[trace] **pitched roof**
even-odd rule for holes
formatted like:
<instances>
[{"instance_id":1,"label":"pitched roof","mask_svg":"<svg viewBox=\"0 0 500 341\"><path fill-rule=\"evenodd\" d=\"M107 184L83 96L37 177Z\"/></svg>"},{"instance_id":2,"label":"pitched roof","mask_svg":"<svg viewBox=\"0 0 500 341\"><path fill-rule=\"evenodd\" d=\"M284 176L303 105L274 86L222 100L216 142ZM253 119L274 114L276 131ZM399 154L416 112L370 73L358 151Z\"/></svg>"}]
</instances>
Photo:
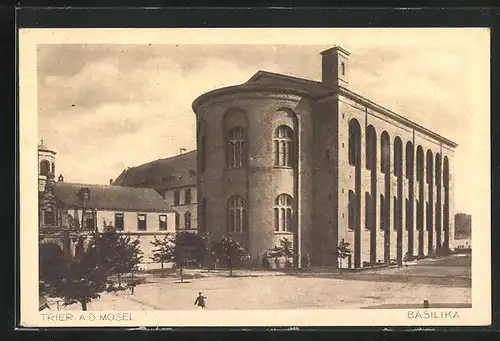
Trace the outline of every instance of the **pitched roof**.
<instances>
[{"instance_id":1,"label":"pitched roof","mask_svg":"<svg viewBox=\"0 0 500 341\"><path fill-rule=\"evenodd\" d=\"M240 92L253 91L259 91L283 93L291 93L309 97L314 100L318 100L337 93L349 98L389 117L409 127L438 140L443 143L454 148L458 146L456 143L382 106L342 86L330 86L322 82L259 70L245 83L238 85L221 88L203 94L194 100L192 107L195 112L201 104L212 97L224 94L232 94Z\"/></svg>"},{"instance_id":2,"label":"pitched roof","mask_svg":"<svg viewBox=\"0 0 500 341\"><path fill-rule=\"evenodd\" d=\"M58 201L69 207L83 208L83 199L79 192L86 187L90 193L90 200L86 203L85 207L90 208L123 211L166 212L174 212L154 189L146 188L138 188L115 186L91 184L84 184L60 182L56 182L54 186L54 193Z\"/></svg>"},{"instance_id":3,"label":"pitched roof","mask_svg":"<svg viewBox=\"0 0 500 341\"><path fill-rule=\"evenodd\" d=\"M215 96L223 94L228 94L246 92L253 92L257 91L261 92L280 93L288 93L311 97L314 99L319 99L335 92L335 89L321 82L290 76L259 70L255 75L250 78L247 82L239 85L225 87L213 90L203 94L194 100L192 107L195 112L200 105L205 101Z\"/></svg>"},{"instance_id":4,"label":"pitched roof","mask_svg":"<svg viewBox=\"0 0 500 341\"><path fill-rule=\"evenodd\" d=\"M157 160L135 167L125 169L112 184L117 185L131 187L146 187L158 189L163 189L188 186L196 186L196 180L197 156L196 150L194 150L183 154L167 158Z\"/></svg>"}]
</instances>

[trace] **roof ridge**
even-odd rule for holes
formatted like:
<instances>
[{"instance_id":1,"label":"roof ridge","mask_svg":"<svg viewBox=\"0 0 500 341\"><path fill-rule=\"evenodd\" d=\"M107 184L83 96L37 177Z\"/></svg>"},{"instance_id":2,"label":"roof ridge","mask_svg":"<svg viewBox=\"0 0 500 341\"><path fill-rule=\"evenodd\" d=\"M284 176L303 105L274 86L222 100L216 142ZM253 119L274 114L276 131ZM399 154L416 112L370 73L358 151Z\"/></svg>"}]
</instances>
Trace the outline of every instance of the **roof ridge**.
<instances>
[{"instance_id":1,"label":"roof ridge","mask_svg":"<svg viewBox=\"0 0 500 341\"><path fill-rule=\"evenodd\" d=\"M277 73L264 70L259 70L245 83L250 83L255 78L260 75L266 74L274 76L278 78L287 78L291 80L301 81L302 82L317 85L321 85L325 87L329 87L326 84L320 81L307 79L301 77L284 74Z\"/></svg>"},{"instance_id":2,"label":"roof ridge","mask_svg":"<svg viewBox=\"0 0 500 341\"><path fill-rule=\"evenodd\" d=\"M161 158L150 161L139 165L138 166L128 167L128 169L136 169L140 167L150 165L156 162L158 162L170 160L176 158L178 158L197 151L198 150L194 149L188 152L184 152L184 153L171 156L165 158Z\"/></svg>"}]
</instances>

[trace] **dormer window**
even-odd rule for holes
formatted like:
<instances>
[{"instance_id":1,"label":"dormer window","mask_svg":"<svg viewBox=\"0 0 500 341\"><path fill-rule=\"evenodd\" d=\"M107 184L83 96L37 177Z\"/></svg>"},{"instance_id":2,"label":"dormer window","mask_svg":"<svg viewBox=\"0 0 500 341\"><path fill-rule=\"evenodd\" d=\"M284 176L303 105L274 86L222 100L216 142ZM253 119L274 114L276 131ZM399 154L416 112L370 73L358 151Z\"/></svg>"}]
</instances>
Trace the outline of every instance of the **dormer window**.
<instances>
[{"instance_id":1,"label":"dormer window","mask_svg":"<svg viewBox=\"0 0 500 341\"><path fill-rule=\"evenodd\" d=\"M81 198L82 198L84 205L90 201L90 190L87 188L82 188L78 193Z\"/></svg>"}]
</instances>

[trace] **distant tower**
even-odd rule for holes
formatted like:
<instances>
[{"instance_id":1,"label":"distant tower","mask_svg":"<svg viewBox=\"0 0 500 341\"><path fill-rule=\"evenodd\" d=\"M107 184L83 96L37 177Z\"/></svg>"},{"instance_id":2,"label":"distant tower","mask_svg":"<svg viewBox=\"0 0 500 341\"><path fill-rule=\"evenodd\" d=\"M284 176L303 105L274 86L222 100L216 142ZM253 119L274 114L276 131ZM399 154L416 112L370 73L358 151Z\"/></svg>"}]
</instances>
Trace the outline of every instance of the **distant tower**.
<instances>
[{"instance_id":1,"label":"distant tower","mask_svg":"<svg viewBox=\"0 0 500 341\"><path fill-rule=\"evenodd\" d=\"M49 176L55 176L55 158L56 152L45 145L42 138L40 145L38 145L38 168L39 190L40 192L44 190L46 182Z\"/></svg>"}]
</instances>

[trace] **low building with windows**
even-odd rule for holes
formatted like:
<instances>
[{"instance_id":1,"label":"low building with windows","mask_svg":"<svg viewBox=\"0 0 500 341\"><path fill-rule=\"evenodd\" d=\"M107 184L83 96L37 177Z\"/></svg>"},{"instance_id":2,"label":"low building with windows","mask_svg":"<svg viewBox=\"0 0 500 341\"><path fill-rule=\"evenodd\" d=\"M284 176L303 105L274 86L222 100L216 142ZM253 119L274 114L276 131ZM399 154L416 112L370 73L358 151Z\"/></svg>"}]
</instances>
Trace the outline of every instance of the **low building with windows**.
<instances>
[{"instance_id":1,"label":"low building with windows","mask_svg":"<svg viewBox=\"0 0 500 341\"><path fill-rule=\"evenodd\" d=\"M154 161L135 167L126 168L113 182L113 186L152 188L162 197L167 205L175 210L174 229L179 230L196 233L198 225L197 214L196 160L197 156L196 151L184 152L183 149L180 155Z\"/></svg>"},{"instance_id":2,"label":"low building with windows","mask_svg":"<svg viewBox=\"0 0 500 341\"><path fill-rule=\"evenodd\" d=\"M321 52L322 81L314 81L263 71L259 71L244 84L213 90L198 97L193 103L197 126L197 169L198 220L200 228L215 237L229 233L235 234L248 250L255 264L283 237L293 241L298 265L309 255L314 265L338 266L336 252L340 241L349 242L353 255L343 262L344 267L359 268L379 263L401 263L406 259L432 256L449 248L453 239L454 214L452 166L456 143L348 89L349 53L339 46Z\"/></svg>"},{"instance_id":3,"label":"low building with windows","mask_svg":"<svg viewBox=\"0 0 500 341\"><path fill-rule=\"evenodd\" d=\"M43 156L49 149L42 144L39 148L40 158L40 172L39 179L43 182L43 186L39 184L39 234L41 243L55 243L67 254L74 254L78 242L81 236L86 237L94 231L102 231L105 223L113 226L120 231L140 240L140 247L143 254L143 267L152 262L151 258L153 247L151 243L155 236L160 237L175 233L175 219L176 213L163 199L157 192L149 188L137 188L107 185L70 183L66 182L61 174L55 182L52 172L55 168L55 159L52 160L52 168L51 172L45 172L46 167L43 163L47 161Z\"/></svg>"}]
</instances>

